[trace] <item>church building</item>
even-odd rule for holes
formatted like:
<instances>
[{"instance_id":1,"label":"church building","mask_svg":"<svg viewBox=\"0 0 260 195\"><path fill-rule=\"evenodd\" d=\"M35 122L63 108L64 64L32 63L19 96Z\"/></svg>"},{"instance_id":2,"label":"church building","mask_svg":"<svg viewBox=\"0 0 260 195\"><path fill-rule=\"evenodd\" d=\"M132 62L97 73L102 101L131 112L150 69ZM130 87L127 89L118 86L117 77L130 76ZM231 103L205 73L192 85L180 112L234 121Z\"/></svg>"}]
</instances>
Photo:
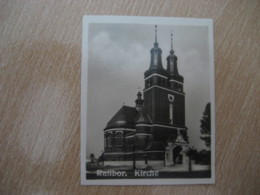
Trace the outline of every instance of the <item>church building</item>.
<instances>
[{"instance_id":1,"label":"church building","mask_svg":"<svg viewBox=\"0 0 260 195\"><path fill-rule=\"evenodd\" d=\"M111 118L104 130L104 156L105 164L122 163L136 161L136 163L150 165L157 164L167 166L186 163L187 161L185 150L187 150L188 144L187 128L185 125L185 94L183 90L184 78L178 73L177 57L174 53L173 46L173 35L171 34L170 52L167 58L167 69L164 68L162 62L162 52L157 41L157 26L155 26L155 41L153 47L150 51L151 56L149 69L144 72L144 86L143 94L139 91L135 101L136 107L131 107L123 105L119 111Z\"/></svg>"}]
</instances>

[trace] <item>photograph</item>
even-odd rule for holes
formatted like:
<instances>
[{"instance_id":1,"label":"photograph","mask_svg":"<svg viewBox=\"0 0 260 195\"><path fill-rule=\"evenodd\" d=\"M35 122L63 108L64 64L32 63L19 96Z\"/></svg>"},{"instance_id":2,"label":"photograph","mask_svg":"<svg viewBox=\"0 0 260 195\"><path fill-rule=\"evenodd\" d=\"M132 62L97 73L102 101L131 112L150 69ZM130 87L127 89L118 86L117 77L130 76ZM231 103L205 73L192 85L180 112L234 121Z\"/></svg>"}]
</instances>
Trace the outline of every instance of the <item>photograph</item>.
<instances>
[{"instance_id":1,"label":"photograph","mask_svg":"<svg viewBox=\"0 0 260 195\"><path fill-rule=\"evenodd\" d=\"M165 185L188 184L214 184L215 180L215 101L214 68L213 19L156 17L112 16L83 16L83 23L81 80L81 185Z\"/></svg>"}]
</instances>

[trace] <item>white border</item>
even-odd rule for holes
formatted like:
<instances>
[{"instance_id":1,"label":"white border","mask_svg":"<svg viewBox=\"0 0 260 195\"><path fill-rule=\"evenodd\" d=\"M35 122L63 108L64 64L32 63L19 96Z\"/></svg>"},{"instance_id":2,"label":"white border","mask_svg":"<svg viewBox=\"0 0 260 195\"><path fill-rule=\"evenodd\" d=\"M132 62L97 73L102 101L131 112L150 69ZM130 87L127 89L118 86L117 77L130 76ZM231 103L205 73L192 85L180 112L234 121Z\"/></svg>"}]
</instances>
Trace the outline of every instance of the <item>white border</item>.
<instances>
[{"instance_id":1,"label":"white border","mask_svg":"<svg viewBox=\"0 0 260 195\"><path fill-rule=\"evenodd\" d=\"M211 19L180 18L160 17L145 17L123 16L83 16L83 24L82 47L82 55L81 78L81 147L81 185L166 185L189 184L215 184L215 85L214 78L215 80L214 69L214 57L213 34L213 20ZM171 25L194 26L208 26L209 31L208 35L209 45L209 56L210 91L211 113L211 138L212 136L211 145L211 178L199 179L178 179L180 178L172 179L109 179L105 180L101 179L95 180L89 180L85 179L86 175L85 167L86 159L86 146L87 116L87 93L88 79L87 81L88 69L87 65L88 63L88 23L113 23L136 24L150 24Z\"/></svg>"}]
</instances>

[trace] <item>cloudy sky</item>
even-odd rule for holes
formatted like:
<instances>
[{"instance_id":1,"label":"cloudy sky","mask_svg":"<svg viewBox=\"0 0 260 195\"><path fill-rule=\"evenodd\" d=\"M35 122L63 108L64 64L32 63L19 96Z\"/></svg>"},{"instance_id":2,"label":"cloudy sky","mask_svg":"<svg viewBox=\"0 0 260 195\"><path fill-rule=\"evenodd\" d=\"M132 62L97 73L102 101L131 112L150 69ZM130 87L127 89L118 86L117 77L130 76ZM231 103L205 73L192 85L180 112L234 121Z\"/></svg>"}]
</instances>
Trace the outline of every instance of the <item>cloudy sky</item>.
<instances>
[{"instance_id":1,"label":"cloudy sky","mask_svg":"<svg viewBox=\"0 0 260 195\"><path fill-rule=\"evenodd\" d=\"M89 43L88 52L88 78L87 91L88 95L87 106L87 155L94 152L96 156L100 155L104 147L103 129L105 128L107 123L122 106L124 104L130 106L135 106L136 95L139 87L143 90L144 86L144 72L149 68L150 60L150 50L153 46L154 40L154 25L134 24L90 24L88 38ZM210 102L209 61L208 26L185 26L163 25L157 24L158 28L158 38L159 46L162 50L162 62L165 69L166 67L166 58L169 54L170 46L170 39L171 29L173 32L173 48L178 59L178 69L180 74L184 76L184 91L186 94L186 124L188 131L190 145L198 149L205 149L205 144L200 139L200 122L206 103Z\"/></svg>"}]
</instances>

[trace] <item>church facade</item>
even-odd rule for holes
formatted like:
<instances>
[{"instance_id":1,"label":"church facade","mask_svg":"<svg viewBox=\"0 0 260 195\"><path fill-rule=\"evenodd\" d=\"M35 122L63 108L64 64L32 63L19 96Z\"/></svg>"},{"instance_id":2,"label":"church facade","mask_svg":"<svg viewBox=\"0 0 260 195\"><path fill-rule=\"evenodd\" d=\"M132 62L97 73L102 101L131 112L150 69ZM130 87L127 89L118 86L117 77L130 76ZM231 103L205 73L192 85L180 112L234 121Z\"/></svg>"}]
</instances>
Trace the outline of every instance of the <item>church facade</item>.
<instances>
[{"instance_id":1,"label":"church facade","mask_svg":"<svg viewBox=\"0 0 260 195\"><path fill-rule=\"evenodd\" d=\"M140 162L144 164L152 164L156 162L162 165L168 166L176 164L183 164L187 160L185 151L188 146L187 128L185 125L185 94L183 90L184 78L178 73L177 57L174 53L172 35L171 33L171 49L167 58L167 69L164 68L162 62L162 52L157 41L157 29L155 26L155 40L153 48L150 51L151 56L149 69L144 74L144 86L143 95L140 91L137 93L136 107L123 106L110 120L104 130L104 157L105 163L122 162L133 161Z\"/></svg>"}]
</instances>

